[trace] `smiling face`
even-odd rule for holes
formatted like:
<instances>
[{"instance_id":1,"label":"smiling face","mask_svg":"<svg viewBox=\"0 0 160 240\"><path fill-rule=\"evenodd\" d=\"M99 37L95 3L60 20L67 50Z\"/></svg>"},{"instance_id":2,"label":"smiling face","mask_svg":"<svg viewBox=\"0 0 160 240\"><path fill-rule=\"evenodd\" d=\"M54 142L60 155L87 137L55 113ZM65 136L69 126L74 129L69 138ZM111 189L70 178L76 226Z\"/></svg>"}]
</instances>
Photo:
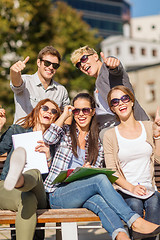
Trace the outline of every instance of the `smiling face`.
<instances>
[{"instance_id":1,"label":"smiling face","mask_svg":"<svg viewBox=\"0 0 160 240\"><path fill-rule=\"evenodd\" d=\"M38 77L39 75L40 81L41 79L43 83L44 79L45 81L49 80L50 81L56 72L57 70L53 68L53 67L52 63L50 66L46 66L44 65L44 61L42 61L39 59L37 59L38 73ZM58 57L50 54L47 54L42 57L42 60L45 60L50 61L50 62L59 64L59 62Z\"/></svg>"},{"instance_id":2,"label":"smiling face","mask_svg":"<svg viewBox=\"0 0 160 240\"><path fill-rule=\"evenodd\" d=\"M74 115L74 118L76 122L76 124L79 130L88 131L89 131L89 129L90 123L92 118L95 113L95 109L90 109L90 113L88 114L84 114L82 110L78 113L80 114ZM91 104L90 103L87 99L83 98L78 98L74 103L74 107L80 109L87 108L91 108Z\"/></svg>"},{"instance_id":3,"label":"smiling face","mask_svg":"<svg viewBox=\"0 0 160 240\"><path fill-rule=\"evenodd\" d=\"M56 107L53 103L49 102L45 102L47 103L43 104L43 106L47 106L48 108L48 110L46 111L43 110L43 108L40 108L39 113L39 120L41 125L45 125L48 126L55 121L57 115L56 113L54 114L52 113L52 109L55 109L56 111Z\"/></svg>"},{"instance_id":4,"label":"smiling face","mask_svg":"<svg viewBox=\"0 0 160 240\"><path fill-rule=\"evenodd\" d=\"M119 119L123 121L124 120L128 119L132 114L133 116L133 105L134 105L132 101L130 99L129 101L125 101L119 100L119 104L116 106L112 106L111 109L119 118ZM122 91L117 89L115 90L111 93L111 100L116 99L114 98L118 99L122 99L120 98L124 99L122 97L123 96L127 94ZM125 99L126 100L126 97Z\"/></svg>"},{"instance_id":5,"label":"smiling face","mask_svg":"<svg viewBox=\"0 0 160 240\"><path fill-rule=\"evenodd\" d=\"M76 63L79 62L81 62L81 65L79 69L84 73L87 75L91 76L96 78L98 76L100 69L102 65L102 63L99 59L99 57L97 53L95 53L91 55L87 52L83 52L83 54L77 59ZM82 63L81 58L85 55L87 55L88 56L87 61L83 62Z\"/></svg>"}]
</instances>

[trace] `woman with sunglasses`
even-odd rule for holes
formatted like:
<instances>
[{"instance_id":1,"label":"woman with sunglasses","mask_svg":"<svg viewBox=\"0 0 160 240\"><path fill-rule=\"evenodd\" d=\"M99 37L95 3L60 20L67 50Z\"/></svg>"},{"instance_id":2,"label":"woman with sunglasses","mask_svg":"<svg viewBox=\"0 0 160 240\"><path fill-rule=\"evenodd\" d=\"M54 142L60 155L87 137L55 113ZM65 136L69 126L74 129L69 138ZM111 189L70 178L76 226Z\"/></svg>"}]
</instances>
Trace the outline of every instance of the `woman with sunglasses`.
<instances>
[{"instance_id":1,"label":"woman with sunglasses","mask_svg":"<svg viewBox=\"0 0 160 240\"><path fill-rule=\"evenodd\" d=\"M160 194L157 190L154 178L154 161L160 162L160 117L157 112L154 124L150 121L136 121L134 115L133 108L135 100L134 96L130 90L123 86L117 86L112 88L108 95L107 99L111 110L116 114L121 124L105 132L103 143L106 167L114 170L119 178L116 181L116 186L119 192L125 200L128 205L143 218L143 210L145 210L145 219L156 224L160 224ZM152 240L156 238L148 238Z\"/></svg>"},{"instance_id":2,"label":"woman with sunglasses","mask_svg":"<svg viewBox=\"0 0 160 240\"><path fill-rule=\"evenodd\" d=\"M34 169L26 171L22 176L21 173L24 167L26 154L24 148L18 148L14 150L13 146L12 137L13 134L18 134L41 130L43 134L49 126L60 116L60 110L57 104L53 101L49 99L45 99L40 101L32 111L32 112L25 117L20 119L17 123L10 126L8 130L3 134L0 140L0 153L1 155L7 152L7 156L1 176L0 185L0 209L16 211L17 212L16 221L16 240L29 240L33 239L34 234L37 220L36 213L37 208L46 208L47 206L46 195L43 184L42 178L39 170ZM35 150L46 154L46 158L49 166L54 154L54 149L50 147L42 141L39 141ZM4 109L0 109L0 129L2 128L6 121L5 113ZM44 234L37 230L35 239L44 239Z\"/></svg>"},{"instance_id":3,"label":"woman with sunglasses","mask_svg":"<svg viewBox=\"0 0 160 240\"><path fill-rule=\"evenodd\" d=\"M53 181L62 170L73 169L77 167L100 167L103 160L103 149L98 134L98 127L95 114L95 103L92 97L86 93L79 93L73 100L73 106L66 106L62 114L57 121L48 128L44 135L44 141L48 144L56 144L56 152L48 175L44 183L46 191L49 193L49 197L50 207L55 209L62 208L85 208L89 209L95 213L100 217L103 226L109 233L112 239L122 240L126 240L130 239L127 234L121 221L122 218L128 225L128 226L133 228L135 239L155 230L157 233L160 229L157 225L148 222L144 220L137 214L129 208L121 196L113 188L106 175L100 174L79 180L66 184L65 183L53 185ZM73 114L73 118L71 126L67 126L63 123ZM140 232L144 233L141 236Z\"/></svg>"},{"instance_id":4,"label":"woman with sunglasses","mask_svg":"<svg viewBox=\"0 0 160 240\"><path fill-rule=\"evenodd\" d=\"M128 76L124 69L120 60L115 57L111 56L107 57L104 56L103 52L100 53L101 56L99 57L96 51L92 48L86 45L77 49L72 53L71 58L73 65L77 67L80 71L87 75L96 79L95 84L95 89L94 94L96 102L96 109L97 119L99 123L100 129L100 137L103 141L103 136L108 127L118 125L119 123L116 118L115 114L111 112L106 100L106 96L107 96L111 88L118 85L123 85L127 87L134 93L133 89ZM146 114L142 108L139 104L137 100L135 100L135 104L134 108L135 112L135 116L137 120L150 120ZM102 63L101 58L103 61Z\"/></svg>"}]
</instances>

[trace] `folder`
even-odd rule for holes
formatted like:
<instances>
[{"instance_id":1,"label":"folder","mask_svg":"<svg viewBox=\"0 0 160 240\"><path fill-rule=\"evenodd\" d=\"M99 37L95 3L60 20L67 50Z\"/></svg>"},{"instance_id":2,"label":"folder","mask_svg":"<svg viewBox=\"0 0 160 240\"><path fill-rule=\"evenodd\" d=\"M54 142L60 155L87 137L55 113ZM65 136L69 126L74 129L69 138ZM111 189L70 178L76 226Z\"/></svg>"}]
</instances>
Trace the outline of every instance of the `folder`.
<instances>
[{"instance_id":1,"label":"folder","mask_svg":"<svg viewBox=\"0 0 160 240\"><path fill-rule=\"evenodd\" d=\"M74 169L72 169L64 170L60 172L58 176L56 177L52 183L54 184L61 183L68 183L81 179L95 175L100 174L105 174L107 176L111 183L113 183L119 178L113 175L116 172L105 168L96 168L92 167L90 168L82 167L78 167Z\"/></svg>"}]
</instances>

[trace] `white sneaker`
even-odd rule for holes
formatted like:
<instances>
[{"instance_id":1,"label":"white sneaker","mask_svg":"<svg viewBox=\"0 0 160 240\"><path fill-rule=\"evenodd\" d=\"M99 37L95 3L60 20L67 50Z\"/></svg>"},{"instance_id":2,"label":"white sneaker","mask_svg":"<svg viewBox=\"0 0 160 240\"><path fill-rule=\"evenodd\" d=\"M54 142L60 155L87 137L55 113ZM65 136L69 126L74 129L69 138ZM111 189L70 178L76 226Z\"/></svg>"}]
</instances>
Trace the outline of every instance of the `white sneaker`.
<instances>
[{"instance_id":1,"label":"white sneaker","mask_svg":"<svg viewBox=\"0 0 160 240\"><path fill-rule=\"evenodd\" d=\"M10 165L8 173L6 178L4 182L4 187L5 189L10 191L11 190L14 188L24 168L26 161L26 152L24 148L20 147L17 147L13 152L10 159Z\"/></svg>"}]
</instances>

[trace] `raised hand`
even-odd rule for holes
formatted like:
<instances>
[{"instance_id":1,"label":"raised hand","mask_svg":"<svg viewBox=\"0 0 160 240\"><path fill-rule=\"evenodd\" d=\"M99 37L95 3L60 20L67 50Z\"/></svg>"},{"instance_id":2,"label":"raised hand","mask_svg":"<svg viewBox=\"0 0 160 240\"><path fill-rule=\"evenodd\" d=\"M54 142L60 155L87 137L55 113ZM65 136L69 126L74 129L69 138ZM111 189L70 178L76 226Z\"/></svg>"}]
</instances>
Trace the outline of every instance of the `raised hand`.
<instances>
[{"instance_id":1,"label":"raised hand","mask_svg":"<svg viewBox=\"0 0 160 240\"><path fill-rule=\"evenodd\" d=\"M74 107L70 105L66 105L64 108L64 109L60 117L56 120L55 124L60 127L62 127L64 124L65 122L67 125L66 120L68 120L72 115L72 111L74 108Z\"/></svg>"},{"instance_id":2,"label":"raised hand","mask_svg":"<svg viewBox=\"0 0 160 240\"><path fill-rule=\"evenodd\" d=\"M67 117L66 118L66 119L71 116L72 116L72 111L74 108L74 107L70 105L66 105L64 108L64 110L62 114Z\"/></svg>"},{"instance_id":3,"label":"raised hand","mask_svg":"<svg viewBox=\"0 0 160 240\"><path fill-rule=\"evenodd\" d=\"M160 108L158 106L157 108L155 118L153 125L153 133L154 137L159 137L160 135L160 116L159 112Z\"/></svg>"},{"instance_id":4,"label":"raised hand","mask_svg":"<svg viewBox=\"0 0 160 240\"><path fill-rule=\"evenodd\" d=\"M121 61L114 57L106 57L108 58L105 57L103 52L100 53L100 54L102 58L104 63L105 63L108 68L109 66L109 69L114 69L119 66L120 62Z\"/></svg>"},{"instance_id":5,"label":"raised hand","mask_svg":"<svg viewBox=\"0 0 160 240\"><path fill-rule=\"evenodd\" d=\"M0 131L6 122L5 109L1 108L0 109Z\"/></svg>"},{"instance_id":6,"label":"raised hand","mask_svg":"<svg viewBox=\"0 0 160 240\"><path fill-rule=\"evenodd\" d=\"M10 77L13 85L17 87L21 85L23 81L21 77L21 71L25 69L26 65L26 64L29 60L29 56L27 56L24 61L19 61L14 64L10 67Z\"/></svg>"},{"instance_id":7,"label":"raised hand","mask_svg":"<svg viewBox=\"0 0 160 240\"><path fill-rule=\"evenodd\" d=\"M11 66L10 70L13 72L20 73L23 69L24 71L24 69L26 66L26 64L29 60L29 56L27 56L24 61L20 61L20 60Z\"/></svg>"}]
</instances>

